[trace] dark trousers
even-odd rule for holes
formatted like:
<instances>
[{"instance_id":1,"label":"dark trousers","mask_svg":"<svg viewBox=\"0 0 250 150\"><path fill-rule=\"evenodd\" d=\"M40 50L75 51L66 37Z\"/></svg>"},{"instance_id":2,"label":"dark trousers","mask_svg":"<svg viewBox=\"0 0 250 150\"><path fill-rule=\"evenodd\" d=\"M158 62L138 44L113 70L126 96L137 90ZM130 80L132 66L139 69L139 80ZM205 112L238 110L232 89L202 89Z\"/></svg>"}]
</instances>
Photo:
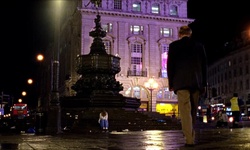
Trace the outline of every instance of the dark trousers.
<instances>
[{"instance_id":1,"label":"dark trousers","mask_svg":"<svg viewBox=\"0 0 250 150\"><path fill-rule=\"evenodd\" d=\"M232 111L233 121L233 127L238 127L238 124L240 120L240 111Z\"/></svg>"},{"instance_id":2,"label":"dark trousers","mask_svg":"<svg viewBox=\"0 0 250 150\"><path fill-rule=\"evenodd\" d=\"M228 126L228 122L218 121L217 120L216 127L227 127Z\"/></svg>"}]
</instances>

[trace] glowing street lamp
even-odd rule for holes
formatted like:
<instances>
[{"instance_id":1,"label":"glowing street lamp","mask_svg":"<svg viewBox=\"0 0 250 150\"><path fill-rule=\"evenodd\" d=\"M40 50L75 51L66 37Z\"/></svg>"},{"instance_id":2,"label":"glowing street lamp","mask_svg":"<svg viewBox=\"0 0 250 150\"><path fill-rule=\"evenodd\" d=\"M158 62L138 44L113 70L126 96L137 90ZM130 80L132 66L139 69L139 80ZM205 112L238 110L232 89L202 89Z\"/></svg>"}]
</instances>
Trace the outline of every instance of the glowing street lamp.
<instances>
[{"instance_id":1,"label":"glowing street lamp","mask_svg":"<svg viewBox=\"0 0 250 150\"><path fill-rule=\"evenodd\" d=\"M26 90L25 92L24 90L22 93L22 96L26 96L27 94Z\"/></svg>"},{"instance_id":2,"label":"glowing street lamp","mask_svg":"<svg viewBox=\"0 0 250 150\"><path fill-rule=\"evenodd\" d=\"M20 97L18 100L19 103L22 103L22 99Z\"/></svg>"},{"instance_id":3,"label":"glowing street lamp","mask_svg":"<svg viewBox=\"0 0 250 150\"><path fill-rule=\"evenodd\" d=\"M42 54L38 54L37 57L38 62L39 61L43 61L44 60L44 56Z\"/></svg>"},{"instance_id":4,"label":"glowing street lamp","mask_svg":"<svg viewBox=\"0 0 250 150\"><path fill-rule=\"evenodd\" d=\"M152 94L153 90L158 88L158 83L152 78L150 78L144 85L150 92L150 101L151 105L152 106L148 107L148 111L150 107L150 111L152 112L153 111L152 108L153 110L152 103Z\"/></svg>"},{"instance_id":5,"label":"glowing street lamp","mask_svg":"<svg viewBox=\"0 0 250 150\"><path fill-rule=\"evenodd\" d=\"M32 79L28 79L27 82L29 84L33 84L33 80Z\"/></svg>"}]
</instances>

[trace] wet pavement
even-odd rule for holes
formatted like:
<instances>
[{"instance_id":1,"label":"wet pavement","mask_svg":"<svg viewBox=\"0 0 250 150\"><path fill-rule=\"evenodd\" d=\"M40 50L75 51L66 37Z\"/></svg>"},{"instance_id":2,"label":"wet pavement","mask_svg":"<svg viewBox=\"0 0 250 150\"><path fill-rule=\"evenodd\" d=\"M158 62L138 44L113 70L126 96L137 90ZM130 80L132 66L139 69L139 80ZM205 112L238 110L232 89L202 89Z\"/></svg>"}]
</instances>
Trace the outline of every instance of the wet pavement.
<instances>
[{"instance_id":1,"label":"wet pavement","mask_svg":"<svg viewBox=\"0 0 250 150\"><path fill-rule=\"evenodd\" d=\"M233 129L229 128L208 128L196 129L196 138L197 146L189 148L184 146L185 140L181 131L182 130L164 130L166 131L158 130L136 131L129 131L125 130L121 132L114 131L106 132L91 132L83 134L79 134L65 133L54 135L55 136L49 135L21 134L4 134L0 135L0 149L3 150L187 150L191 149L198 150L209 150L213 149L218 150L250 150L250 128L247 127Z\"/></svg>"}]
</instances>

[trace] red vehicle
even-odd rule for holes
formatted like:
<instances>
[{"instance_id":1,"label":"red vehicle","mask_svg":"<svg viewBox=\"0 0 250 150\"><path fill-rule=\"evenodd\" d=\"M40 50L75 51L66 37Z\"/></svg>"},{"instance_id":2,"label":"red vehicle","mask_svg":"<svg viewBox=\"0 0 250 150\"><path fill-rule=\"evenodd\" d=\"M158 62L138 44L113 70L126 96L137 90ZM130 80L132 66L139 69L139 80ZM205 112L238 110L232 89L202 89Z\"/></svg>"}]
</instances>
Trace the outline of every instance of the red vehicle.
<instances>
[{"instance_id":1,"label":"red vehicle","mask_svg":"<svg viewBox=\"0 0 250 150\"><path fill-rule=\"evenodd\" d=\"M17 103L13 105L12 112L12 117L18 119L23 119L28 116L28 111L27 104L23 103Z\"/></svg>"}]
</instances>

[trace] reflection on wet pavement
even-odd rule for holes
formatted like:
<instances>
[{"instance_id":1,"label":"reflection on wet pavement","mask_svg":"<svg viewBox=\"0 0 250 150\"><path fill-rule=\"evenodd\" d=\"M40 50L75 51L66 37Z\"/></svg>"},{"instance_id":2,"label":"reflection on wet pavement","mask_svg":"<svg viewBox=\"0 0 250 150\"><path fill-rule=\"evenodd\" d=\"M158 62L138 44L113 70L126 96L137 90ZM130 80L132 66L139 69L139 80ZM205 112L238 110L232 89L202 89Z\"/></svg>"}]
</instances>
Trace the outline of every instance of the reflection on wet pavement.
<instances>
[{"instance_id":1,"label":"reflection on wet pavement","mask_svg":"<svg viewBox=\"0 0 250 150\"><path fill-rule=\"evenodd\" d=\"M172 130L168 131L154 130L150 130L148 131L134 131L116 132L116 131L105 133L97 133L75 134L62 134L54 136L48 135L33 135L29 134L21 135L0 135L1 150L9 149L14 150L184 150L189 148L184 147L185 141L181 130ZM191 149L199 150L209 149L222 150L229 150L250 149L250 128L233 129L226 128L222 129L197 129L196 134L197 145Z\"/></svg>"}]
</instances>

